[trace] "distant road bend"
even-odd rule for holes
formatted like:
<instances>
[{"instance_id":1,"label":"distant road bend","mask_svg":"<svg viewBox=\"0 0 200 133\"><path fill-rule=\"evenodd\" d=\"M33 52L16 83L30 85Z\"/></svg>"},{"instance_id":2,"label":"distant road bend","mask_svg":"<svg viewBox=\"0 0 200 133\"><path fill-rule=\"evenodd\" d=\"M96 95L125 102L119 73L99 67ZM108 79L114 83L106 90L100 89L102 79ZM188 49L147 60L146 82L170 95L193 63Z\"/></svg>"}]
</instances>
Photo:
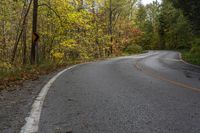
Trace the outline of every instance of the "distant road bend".
<instances>
[{"instance_id":1,"label":"distant road bend","mask_svg":"<svg viewBox=\"0 0 200 133\"><path fill-rule=\"evenodd\" d=\"M63 133L70 130L74 133L200 133L200 68L185 63L180 60L178 52L168 51L151 51L147 53L139 55L117 58L80 65L77 66L65 72L57 78L50 88L45 98L40 118L37 129L39 133Z\"/></svg>"}]
</instances>

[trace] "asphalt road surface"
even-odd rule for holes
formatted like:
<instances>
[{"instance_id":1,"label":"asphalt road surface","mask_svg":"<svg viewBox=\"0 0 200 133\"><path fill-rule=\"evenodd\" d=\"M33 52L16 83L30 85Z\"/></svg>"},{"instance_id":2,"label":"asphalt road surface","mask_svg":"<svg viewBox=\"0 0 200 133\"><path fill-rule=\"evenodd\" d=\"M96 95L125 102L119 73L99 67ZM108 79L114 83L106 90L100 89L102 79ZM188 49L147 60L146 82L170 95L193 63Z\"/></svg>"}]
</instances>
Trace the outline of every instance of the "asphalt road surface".
<instances>
[{"instance_id":1,"label":"asphalt road surface","mask_svg":"<svg viewBox=\"0 0 200 133\"><path fill-rule=\"evenodd\" d=\"M140 55L117 58L80 65L63 73L52 85L45 99L40 118L39 129L38 133L65 133L68 131L74 133L200 133L200 68L182 62L179 57L179 53L170 51L152 51L148 53Z\"/></svg>"}]
</instances>

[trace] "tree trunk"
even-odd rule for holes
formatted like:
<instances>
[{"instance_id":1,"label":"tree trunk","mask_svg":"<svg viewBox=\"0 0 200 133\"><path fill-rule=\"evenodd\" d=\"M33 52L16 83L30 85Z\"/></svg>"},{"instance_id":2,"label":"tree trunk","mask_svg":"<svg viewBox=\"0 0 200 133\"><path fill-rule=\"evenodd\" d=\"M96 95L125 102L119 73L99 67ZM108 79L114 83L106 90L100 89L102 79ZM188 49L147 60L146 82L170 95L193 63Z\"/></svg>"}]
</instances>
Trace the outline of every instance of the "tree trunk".
<instances>
[{"instance_id":1,"label":"tree trunk","mask_svg":"<svg viewBox=\"0 0 200 133\"><path fill-rule=\"evenodd\" d=\"M39 63L37 62L38 60L38 42L32 38L31 54L31 58L30 60L31 64ZM34 0L33 7L33 15L32 30L32 34L37 33L37 23L38 9L38 0Z\"/></svg>"},{"instance_id":2,"label":"tree trunk","mask_svg":"<svg viewBox=\"0 0 200 133\"><path fill-rule=\"evenodd\" d=\"M20 39L22 35L24 29L23 28L24 23L25 25L25 21L28 15L32 1L33 0L30 0L29 6L28 7L26 11L24 12L26 12L24 18L23 17L22 27L18 32L17 30L17 34L14 46L13 50L12 54L13 52L11 59L12 64L15 60L15 58L18 46ZM25 4L24 7L26 6ZM21 26L20 24L19 26Z\"/></svg>"},{"instance_id":3,"label":"tree trunk","mask_svg":"<svg viewBox=\"0 0 200 133\"><path fill-rule=\"evenodd\" d=\"M24 19L23 27L21 28L23 28L22 39L22 62L24 66L27 62L27 28L28 24L27 26L28 22L28 18L26 17ZM23 16L25 16L26 16L26 12L28 9L29 8L25 7L25 10L23 12ZM26 6L27 5L28 1L29 0L25 0L24 2Z\"/></svg>"},{"instance_id":4,"label":"tree trunk","mask_svg":"<svg viewBox=\"0 0 200 133\"><path fill-rule=\"evenodd\" d=\"M113 52L112 44L113 40L112 33L113 32L112 29L113 29L112 24L112 12L113 14L112 9L112 0L110 0L109 3L109 34L111 38L110 39L111 44L110 49L110 54L114 53Z\"/></svg>"},{"instance_id":5,"label":"tree trunk","mask_svg":"<svg viewBox=\"0 0 200 133\"><path fill-rule=\"evenodd\" d=\"M1 56L6 56L7 59L6 45L6 34L5 23L7 22L3 21L2 28L3 33L2 36L2 43L3 47L2 48L3 52L2 53L3 55Z\"/></svg>"}]
</instances>

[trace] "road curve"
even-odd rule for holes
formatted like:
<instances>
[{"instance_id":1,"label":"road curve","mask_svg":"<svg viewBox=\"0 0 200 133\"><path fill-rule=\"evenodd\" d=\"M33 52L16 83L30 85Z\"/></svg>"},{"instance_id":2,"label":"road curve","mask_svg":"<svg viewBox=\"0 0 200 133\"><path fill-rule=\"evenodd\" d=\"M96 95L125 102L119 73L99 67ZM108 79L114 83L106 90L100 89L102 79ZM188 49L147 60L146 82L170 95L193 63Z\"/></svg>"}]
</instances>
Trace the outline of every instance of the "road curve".
<instances>
[{"instance_id":1,"label":"road curve","mask_svg":"<svg viewBox=\"0 0 200 133\"><path fill-rule=\"evenodd\" d=\"M152 51L145 54L111 59L104 61L95 62L78 66L63 73L52 85L45 99L40 118L39 129L38 133L64 133L71 130L74 133L200 133L200 69L197 67L191 66L182 62L179 58L179 54L177 52L167 51Z\"/></svg>"}]
</instances>

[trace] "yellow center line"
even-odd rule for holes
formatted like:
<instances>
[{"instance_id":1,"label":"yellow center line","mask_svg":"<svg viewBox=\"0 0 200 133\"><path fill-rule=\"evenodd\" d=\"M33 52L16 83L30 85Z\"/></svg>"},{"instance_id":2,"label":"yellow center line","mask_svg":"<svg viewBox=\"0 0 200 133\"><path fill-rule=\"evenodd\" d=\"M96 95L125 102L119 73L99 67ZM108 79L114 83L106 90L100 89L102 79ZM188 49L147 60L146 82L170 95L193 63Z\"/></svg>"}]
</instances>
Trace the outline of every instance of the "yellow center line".
<instances>
[{"instance_id":1,"label":"yellow center line","mask_svg":"<svg viewBox=\"0 0 200 133\"><path fill-rule=\"evenodd\" d=\"M163 81L168 82L179 87L181 87L192 90L198 92L200 92L200 88L196 88L191 86L192 85L189 85L179 82L169 79L163 76L161 76L154 74L150 71L143 69L145 68L142 69L141 65L139 65L138 61L135 65L136 68L141 71L148 75Z\"/></svg>"}]
</instances>

